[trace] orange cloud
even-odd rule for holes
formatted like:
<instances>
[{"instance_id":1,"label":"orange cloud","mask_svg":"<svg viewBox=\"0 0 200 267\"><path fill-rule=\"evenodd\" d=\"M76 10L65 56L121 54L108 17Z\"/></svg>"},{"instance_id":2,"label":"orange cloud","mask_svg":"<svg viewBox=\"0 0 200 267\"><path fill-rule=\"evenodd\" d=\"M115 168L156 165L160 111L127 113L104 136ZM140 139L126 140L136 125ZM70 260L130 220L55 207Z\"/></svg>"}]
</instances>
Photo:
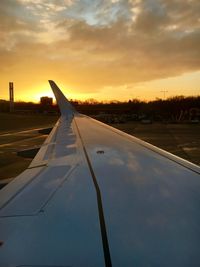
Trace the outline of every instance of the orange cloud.
<instances>
[{"instance_id":1,"label":"orange cloud","mask_svg":"<svg viewBox=\"0 0 200 267\"><path fill-rule=\"evenodd\" d=\"M92 1L90 6L86 5L84 1L61 1L20 0L16 1L2 0L0 4L0 55L1 63L0 68L1 74L0 85L5 86L9 80L14 80L20 85L19 94L23 95L24 90L38 88L48 79L54 79L60 81L70 89L69 93L92 95L96 97L107 89L107 94L111 96L113 88L121 90L127 86L128 90L134 90L138 83L144 83L147 89L149 81L179 76L181 85L181 74L195 72L200 69L200 40L199 19L200 5L198 0L169 1L165 0L154 1L134 0L128 1L122 0L100 2L96 0ZM31 95L35 94L31 90Z\"/></svg>"}]
</instances>

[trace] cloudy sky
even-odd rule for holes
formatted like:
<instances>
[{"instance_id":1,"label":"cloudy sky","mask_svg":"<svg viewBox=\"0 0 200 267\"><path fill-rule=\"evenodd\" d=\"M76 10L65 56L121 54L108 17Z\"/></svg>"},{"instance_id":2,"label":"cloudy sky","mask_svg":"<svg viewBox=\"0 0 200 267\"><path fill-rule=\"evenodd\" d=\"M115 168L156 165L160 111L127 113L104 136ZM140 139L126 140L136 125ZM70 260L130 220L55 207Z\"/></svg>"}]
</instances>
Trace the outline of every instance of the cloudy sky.
<instances>
[{"instance_id":1,"label":"cloudy sky","mask_svg":"<svg viewBox=\"0 0 200 267\"><path fill-rule=\"evenodd\" d=\"M19 100L30 100L37 101L41 95L51 95L47 79L54 79L69 98L76 98L80 99L95 98L100 100L140 98L148 100L163 96L162 90L167 90L167 96L180 95L196 95L200 93L200 0L48 0L0 0L0 99L8 99L8 82L13 81L15 85L15 98Z\"/></svg>"}]
</instances>

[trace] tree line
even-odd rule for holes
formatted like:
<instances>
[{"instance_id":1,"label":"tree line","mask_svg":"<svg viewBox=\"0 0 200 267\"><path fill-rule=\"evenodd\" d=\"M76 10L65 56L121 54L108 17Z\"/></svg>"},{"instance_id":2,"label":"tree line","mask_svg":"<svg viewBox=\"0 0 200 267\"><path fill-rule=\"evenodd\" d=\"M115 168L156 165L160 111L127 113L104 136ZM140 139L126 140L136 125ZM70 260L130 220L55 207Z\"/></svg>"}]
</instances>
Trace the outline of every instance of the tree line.
<instances>
[{"instance_id":1,"label":"tree line","mask_svg":"<svg viewBox=\"0 0 200 267\"><path fill-rule=\"evenodd\" d=\"M154 120L169 120L173 121L192 120L200 120L200 96L174 96L176 97L167 98L166 100L160 99L149 101L145 101L137 99L131 99L127 101L98 101L93 99L85 100L86 101L71 100L71 102L76 108L80 112L89 115L109 114L133 116L137 119L140 118L148 118ZM48 113L55 113L59 112L57 105L45 105L40 103L24 102L20 101L15 103L15 112L19 112ZM0 100L0 112L9 112L9 101Z\"/></svg>"}]
</instances>

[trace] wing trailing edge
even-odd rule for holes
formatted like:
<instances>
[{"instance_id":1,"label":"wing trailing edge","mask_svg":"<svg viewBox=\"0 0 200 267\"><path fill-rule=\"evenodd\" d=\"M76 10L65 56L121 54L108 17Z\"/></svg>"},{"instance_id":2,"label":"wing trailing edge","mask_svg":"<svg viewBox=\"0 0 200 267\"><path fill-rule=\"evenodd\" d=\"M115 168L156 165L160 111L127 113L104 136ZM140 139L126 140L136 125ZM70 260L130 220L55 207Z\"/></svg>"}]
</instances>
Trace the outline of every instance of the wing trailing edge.
<instances>
[{"instance_id":1,"label":"wing trailing edge","mask_svg":"<svg viewBox=\"0 0 200 267\"><path fill-rule=\"evenodd\" d=\"M53 80L49 80L49 83L55 96L56 100L60 110L61 114L62 115L71 116L75 115L73 114L78 112L75 109L64 95L62 92Z\"/></svg>"}]
</instances>

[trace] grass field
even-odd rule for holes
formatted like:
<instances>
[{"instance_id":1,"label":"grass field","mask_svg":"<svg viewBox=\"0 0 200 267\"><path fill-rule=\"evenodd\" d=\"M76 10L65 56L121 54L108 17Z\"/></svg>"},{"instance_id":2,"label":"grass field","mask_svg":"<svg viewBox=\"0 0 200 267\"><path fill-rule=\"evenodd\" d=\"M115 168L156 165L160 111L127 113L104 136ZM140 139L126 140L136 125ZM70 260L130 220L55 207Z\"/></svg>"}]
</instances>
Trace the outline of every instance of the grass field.
<instances>
[{"instance_id":1,"label":"grass field","mask_svg":"<svg viewBox=\"0 0 200 267\"><path fill-rule=\"evenodd\" d=\"M54 125L58 118L57 116L39 115L28 115L6 114L0 114L0 179L12 178L20 174L23 170L27 168L31 161L31 159L27 159L17 156L17 151L25 149L33 148L42 144L47 136L38 133L38 128L46 128ZM130 122L122 124L112 124L111 126L117 128L163 149L192 162L200 165L200 140L199 136L200 130L200 125L182 124L162 124L155 123L146 125L138 122Z\"/></svg>"}]
</instances>

